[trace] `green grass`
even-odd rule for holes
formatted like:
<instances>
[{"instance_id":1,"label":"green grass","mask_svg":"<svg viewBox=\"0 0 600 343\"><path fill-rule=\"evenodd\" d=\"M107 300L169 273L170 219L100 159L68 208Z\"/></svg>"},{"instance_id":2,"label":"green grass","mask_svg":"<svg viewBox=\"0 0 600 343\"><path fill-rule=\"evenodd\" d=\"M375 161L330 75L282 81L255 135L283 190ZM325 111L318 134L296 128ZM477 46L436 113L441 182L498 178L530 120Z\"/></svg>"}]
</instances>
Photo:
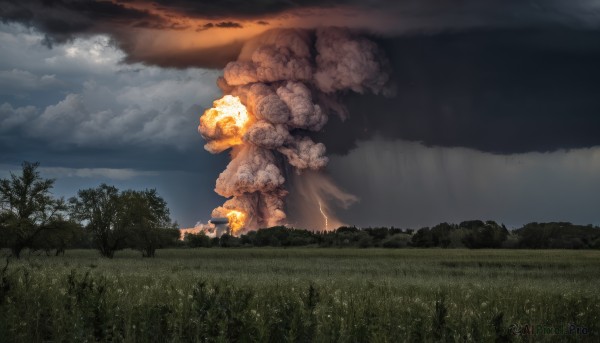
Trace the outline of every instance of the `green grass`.
<instances>
[{"instance_id":1,"label":"green grass","mask_svg":"<svg viewBox=\"0 0 600 343\"><path fill-rule=\"evenodd\" d=\"M143 259L138 252L128 251L118 252L113 260L100 258L95 251L68 251L64 257L30 256L10 264L0 299L0 340L19 342L52 341L124 341L128 342L167 341L253 341L382 342L449 341L453 342L560 341L600 341L600 251L541 250L341 249L220 249L159 250L155 259ZM572 323L587 330L588 334L552 335L535 332L541 328L565 330ZM512 324L535 325L533 335L511 335Z\"/></svg>"}]
</instances>

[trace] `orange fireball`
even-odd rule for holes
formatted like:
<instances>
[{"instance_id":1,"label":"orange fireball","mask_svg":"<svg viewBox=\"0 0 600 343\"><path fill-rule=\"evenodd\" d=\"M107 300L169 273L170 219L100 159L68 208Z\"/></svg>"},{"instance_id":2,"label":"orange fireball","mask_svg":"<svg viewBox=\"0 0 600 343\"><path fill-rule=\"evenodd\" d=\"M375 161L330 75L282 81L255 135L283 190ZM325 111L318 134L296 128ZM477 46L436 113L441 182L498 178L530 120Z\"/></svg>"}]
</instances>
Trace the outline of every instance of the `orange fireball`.
<instances>
[{"instance_id":1,"label":"orange fireball","mask_svg":"<svg viewBox=\"0 0 600 343\"><path fill-rule=\"evenodd\" d=\"M229 222L230 234L237 237L241 230L242 229L244 228L247 215L243 212L238 210L232 210L227 213L226 217L228 218Z\"/></svg>"},{"instance_id":2,"label":"orange fireball","mask_svg":"<svg viewBox=\"0 0 600 343\"><path fill-rule=\"evenodd\" d=\"M200 125L198 129L200 133L208 142L205 146L206 150L213 153L218 153L229 148L243 143L242 138L248 127L250 120L249 113L238 97L230 95L225 95L224 97L213 102L213 108L207 109L200 118Z\"/></svg>"}]
</instances>

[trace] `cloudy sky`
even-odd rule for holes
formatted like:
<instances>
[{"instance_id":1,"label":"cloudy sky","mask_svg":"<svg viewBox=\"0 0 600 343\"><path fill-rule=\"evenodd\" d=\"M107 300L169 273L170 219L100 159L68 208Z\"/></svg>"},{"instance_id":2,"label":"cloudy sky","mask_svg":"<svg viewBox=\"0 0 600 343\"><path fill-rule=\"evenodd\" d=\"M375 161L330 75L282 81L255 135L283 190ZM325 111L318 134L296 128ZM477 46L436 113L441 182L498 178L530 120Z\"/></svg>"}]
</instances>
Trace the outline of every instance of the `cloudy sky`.
<instances>
[{"instance_id":1,"label":"cloudy sky","mask_svg":"<svg viewBox=\"0 0 600 343\"><path fill-rule=\"evenodd\" d=\"M156 188L168 200L173 218L183 224L190 225L210 215L209 211L220 199L213 191L215 177L226 162L226 156L213 156L204 151L202 138L197 133L198 118L219 94L214 82L220 71L193 68L177 70L122 63L125 54L112 44L107 35L93 35L54 45L51 50L43 44L44 35L37 30L27 28L19 24L8 23L0 25L0 46L3 52L0 63L0 171L5 177L9 170L18 171L22 160L41 162L43 176L57 178L55 194L67 197L73 196L78 189L96 186L103 182L116 185L122 188Z\"/></svg>"},{"instance_id":2,"label":"cloudy sky","mask_svg":"<svg viewBox=\"0 0 600 343\"><path fill-rule=\"evenodd\" d=\"M216 178L227 164L228 154L212 155L203 149L204 141L197 131L198 117L222 94L215 84L225 65L238 56L243 42L268 29L284 27L311 29L327 23L360 32L378 44L387 56L397 93L390 97L344 93L338 99L348 107L348 119L343 122L334 116L314 140L326 143L330 158L327 174L342 188L360 199L348 209L336 211L341 220L349 224L413 227L472 219L493 219L514 227L530 221L560 220L600 225L600 6L594 1L420 1L418 5L408 1L311 1L298 4L292 1L234 1L223 7L213 1L0 1L0 177L18 170L21 160L40 161L44 176L57 178L55 194L69 198L79 189L105 182L124 188L157 188L169 203L173 218L186 228L209 218L211 210L224 200L213 192Z\"/></svg>"}]
</instances>

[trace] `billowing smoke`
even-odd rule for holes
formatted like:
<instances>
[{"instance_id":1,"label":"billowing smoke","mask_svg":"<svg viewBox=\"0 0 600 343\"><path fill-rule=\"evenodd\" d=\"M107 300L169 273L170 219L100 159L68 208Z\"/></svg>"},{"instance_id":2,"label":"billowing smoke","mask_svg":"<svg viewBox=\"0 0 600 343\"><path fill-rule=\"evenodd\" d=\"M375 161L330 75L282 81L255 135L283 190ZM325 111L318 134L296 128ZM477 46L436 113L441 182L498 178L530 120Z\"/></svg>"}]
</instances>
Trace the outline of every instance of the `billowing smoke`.
<instances>
[{"instance_id":1,"label":"billowing smoke","mask_svg":"<svg viewBox=\"0 0 600 343\"><path fill-rule=\"evenodd\" d=\"M311 139L308 133L320 131L328 121L328 117L336 108L343 117L343 106L335 103L334 93L351 91L359 93L391 94L387 61L375 43L350 31L338 28L323 28L315 31L288 29L271 30L247 42L242 49L238 59L225 67L224 76L217 83L226 96L214 102L214 107L206 111L200 120L199 132L207 141L205 149L212 153L219 153L231 147L231 162L217 179L215 191L229 200L212 212L212 217L228 217L233 235L248 230L288 223L285 198L290 175L294 180L294 188L301 196L302 202L311 206L299 206L298 210L307 216L322 218L315 225L314 229L330 229L341 223L335 219L328 201L336 201L344 207L357 200L354 196L346 194L320 173L328 163L325 145Z\"/></svg>"}]
</instances>

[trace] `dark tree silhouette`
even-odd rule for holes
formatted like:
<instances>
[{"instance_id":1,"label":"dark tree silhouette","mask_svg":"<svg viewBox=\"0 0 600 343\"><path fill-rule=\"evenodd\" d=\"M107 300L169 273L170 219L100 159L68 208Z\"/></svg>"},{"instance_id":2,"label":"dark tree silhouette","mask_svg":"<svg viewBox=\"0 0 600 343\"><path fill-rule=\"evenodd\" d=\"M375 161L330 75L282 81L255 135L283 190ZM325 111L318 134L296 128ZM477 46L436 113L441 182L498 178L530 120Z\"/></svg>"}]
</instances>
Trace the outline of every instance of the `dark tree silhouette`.
<instances>
[{"instance_id":1,"label":"dark tree silhouette","mask_svg":"<svg viewBox=\"0 0 600 343\"><path fill-rule=\"evenodd\" d=\"M102 256L110 258L114 256L115 251L123 248L127 234L122 226L118 226L118 218L120 203L119 192L116 187L103 184L98 187L78 191L78 196L70 199L71 209L73 217L85 223L87 229L93 232L95 244Z\"/></svg>"},{"instance_id":2,"label":"dark tree silhouette","mask_svg":"<svg viewBox=\"0 0 600 343\"><path fill-rule=\"evenodd\" d=\"M177 230L176 225L171 223L169 215L169 211L166 201L160 197L155 189L141 191L136 191L130 190L122 192L119 198L120 204L118 215L118 225L124 230L130 230L130 246L135 248L141 251L144 257L154 257L156 249L175 242L179 237L179 230Z\"/></svg>"},{"instance_id":3,"label":"dark tree silhouette","mask_svg":"<svg viewBox=\"0 0 600 343\"><path fill-rule=\"evenodd\" d=\"M54 184L55 179L43 179L38 171L39 163L23 162L21 176L11 173L9 178L0 180L0 234L4 245L9 247L13 256L19 258L23 249L32 247L35 240L43 231L61 228L54 222L64 220L64 212L66 208L63 199L54 199L50 192Z\"/></svg>"}]
</instances>

